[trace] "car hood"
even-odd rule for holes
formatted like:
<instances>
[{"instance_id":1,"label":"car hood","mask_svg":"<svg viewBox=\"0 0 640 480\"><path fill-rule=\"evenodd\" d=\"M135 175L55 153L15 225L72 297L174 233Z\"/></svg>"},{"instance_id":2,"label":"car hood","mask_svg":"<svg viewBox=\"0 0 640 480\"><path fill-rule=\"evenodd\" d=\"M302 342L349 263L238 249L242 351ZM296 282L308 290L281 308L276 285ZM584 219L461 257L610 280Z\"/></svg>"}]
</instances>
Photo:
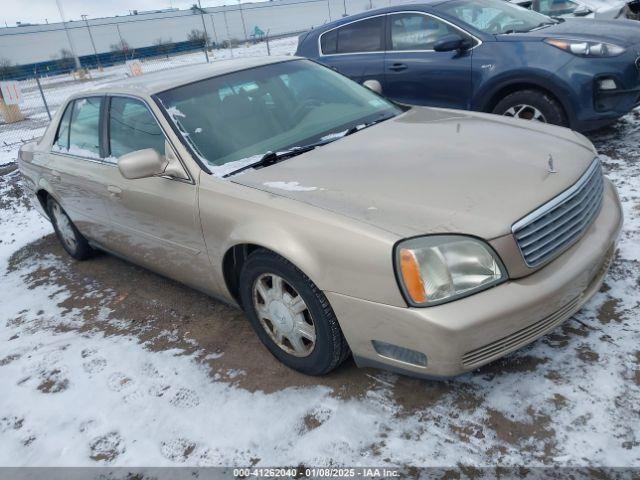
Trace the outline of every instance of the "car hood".
<instances>
[{"instance_id":1,"label":"car hood","mask_svg":"<svg viewBox=\"0 0 640 480\"><path fill-rule=\"evenodd\" d=\"M640 43L640 30L637 21L631 20L603 20L584 18L565 18L563 21L547 27L529 32L497 36L499 40L508 41L513 41L519 39L529 39L533 40L554 37L584 40L599 41L611 43L625 47Z\"/></svg>"},{"instance_id":2,"label":"car hood","mask_svg":"<svg viewBox=\"0 0 640 480\"><path fill-rule=\"evenodd\" d=\"M231 177L233 182L282 196L359 220L403 237L429 233L458 232L491 239L508 233L513 223L575 183L596 156L590 144L584 137L567 129L485 114L416 107L399 116L304 154L269 167L253 170ZM556 173L548 173L549 155L553 155Z\"/></svg>"}]
</instances>

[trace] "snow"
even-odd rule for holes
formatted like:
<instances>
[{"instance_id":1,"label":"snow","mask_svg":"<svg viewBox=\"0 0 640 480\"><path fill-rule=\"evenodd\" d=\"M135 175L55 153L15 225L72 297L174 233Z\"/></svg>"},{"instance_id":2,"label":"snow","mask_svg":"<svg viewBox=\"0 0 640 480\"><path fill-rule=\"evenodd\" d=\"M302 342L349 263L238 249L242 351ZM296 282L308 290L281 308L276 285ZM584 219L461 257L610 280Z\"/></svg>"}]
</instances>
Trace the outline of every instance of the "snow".
<instances>
[{"instance_id":1,"label":"snow","mask_svg":"<svg viewBox=\"0 0 640 480\"><path fill-rule=\"evenodd\" d=\"M193 354L179 348L155 349L134 334L110 335L106 329L84 328L97 318L106 325L127 325L131 320L115 316L107 300L113 300L109 285L86 286L99 304L98 312L62 306L77 293L56 284L55 276L72 277L76 264L49 252L43 258L31 255L28 246L53 231L49 223L22 201L16 172L0 174L0 382L0 466L124 466L147 465L161 466L258 465L292 465L447 466L465 465L542 466L640 466L640 395L640 330L638 281L640 277L640 114L637 110L614 127L591 136L602 153L604 171L618 188L626 217L618 252L605 286L574 318L531 346L490 367L447 382L418 381L379 371L357 371L345 377L359 393L342 396L320 379L269 392L247 390L235 381L248 376L240 367L217 371L215 366L226 358L225 352L197 351ZM215 168L218 177L260 159L256 156ZM15 161L18 146L0 148L0 167ZM288 190L314 190L297 182L265 182L266 186ZM45 269L48 281L30 282L30 277ZM24 133L39 136L43 128L36 126ZM178 339L180 332L167 330L164 336ZM11 259L16 253L24 259L15 266ZM1 145L7 130L1 130Z\"/></svg>"},{"instance_id":2,"label":"snow","mask_svg":"<svg viewBox=\"0 0 640 480\"><path fill-rule=\"evenodd\" d=\"M95 159L100 159L100 155L97 153L87 149L81 147L77 145L70 145L69 149L57 145L53 145L52 150L58 152L77 156L86 158ZM106 160L113 161L113 157L110 157Z\"/></svg>"},{"instance_id":3,"label":"snow","mask_svg":"<svg viewBox=\"0 0 640 480\"><path fill-rule=\"evenodd\" d=\"M317 187L306 187L299 184L299 182L294 181L290 182L274 181L264 182L263 185L271 188L283 190L288 191L313 191L317 190Z\"/></svg>"},{"instance_id":4,"label":"snow","mask_svg":"<svg viewBox=\"0 0 640 480\"><path fill-rule=\"evenodd\" d=\"M238 170L253 164L261 160L264 155L255 155L249 157L227 163L219 166L215 165L208 164L208 167L212 174L217 177L222 178Z\"/></svg>"},{"instance_id":5,"label":"snow","mask_svg":"<svg viewBox=\"0 0 640 480\"><path fill-rule=\"evenodd\" d=\"M171 108L167 108L167 111L173 120L177 122L179 118L186 118L186 115L182 112L176 107L169 107Z\"/></svg>"}]
</instances>

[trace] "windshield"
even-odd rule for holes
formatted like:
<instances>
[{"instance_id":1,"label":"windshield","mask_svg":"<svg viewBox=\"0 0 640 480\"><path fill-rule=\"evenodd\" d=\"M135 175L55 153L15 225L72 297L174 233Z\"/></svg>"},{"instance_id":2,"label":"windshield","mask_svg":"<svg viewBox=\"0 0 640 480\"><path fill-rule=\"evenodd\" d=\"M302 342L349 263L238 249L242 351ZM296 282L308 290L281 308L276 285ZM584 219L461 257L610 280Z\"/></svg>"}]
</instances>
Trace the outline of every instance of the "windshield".
<instances>
[{"instance_id":1,"label":"windshield","mask_svg":"<svg viewBox=\"0 0 640 480\"><path fill-rule=\"evenodd\" d=\"M437 8L441 11L477 29L490 34L504 34L520 32L527 32L556 22L548 17L503 0L454 0L441 4Z\"/></svg>"},{"instance_id":2,"label":"windshield","mask_svg":"<svg viewBox=\"0 0 640 480\"><path fill-rule=\"evenodd\" d=\"M257 156L337 139L351 129L397 115L402 111L396 106L356 83L333 71L309 61L300 60L272 64L208 79L166 91L157 96L186 140L200 157L209 164L213 173L227 173L245 162L255 161Z\"/></svg>"},{"instance_id":3,"label":"windshield","mask_svg":"<svg viewBox=\"0 0 640 480\"><path fill-rule=\"evenodd\" d=\"M532 9L545 15L552 16L570 15L576 11L580 5L574 1L568 0L533 0L532 5Z\"/></svg>"}]
</instances>

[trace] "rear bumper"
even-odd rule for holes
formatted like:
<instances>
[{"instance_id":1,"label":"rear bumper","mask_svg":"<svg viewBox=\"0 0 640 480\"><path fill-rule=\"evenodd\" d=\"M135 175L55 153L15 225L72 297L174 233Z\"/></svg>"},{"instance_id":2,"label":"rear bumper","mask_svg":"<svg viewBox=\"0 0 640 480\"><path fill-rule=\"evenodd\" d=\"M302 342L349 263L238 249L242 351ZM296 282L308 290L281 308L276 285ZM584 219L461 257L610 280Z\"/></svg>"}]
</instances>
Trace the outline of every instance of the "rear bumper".
<instances>
[{"instance_id":1,"label":"rear bumper","mask_svg":"<svg viewBox=\"0 0 640 480\"><path fill-rule=\"evenodd\" d=\"M451 303L429 308L403 308L379 304L329 292L326 294L339 320L342 329L359 366L373 366L421 377L449 377L473 370L536 340L573 315L599 290L611 260L622 224L622 212L615 188L606 180L603 205L598 217L581 240L561 256L542 269L526 277L504 283L494 288ZM426 365L422 366L404 362L379 354L374 347L373 341L386 343L426 355Z\"/></svg>"}]
</instances>

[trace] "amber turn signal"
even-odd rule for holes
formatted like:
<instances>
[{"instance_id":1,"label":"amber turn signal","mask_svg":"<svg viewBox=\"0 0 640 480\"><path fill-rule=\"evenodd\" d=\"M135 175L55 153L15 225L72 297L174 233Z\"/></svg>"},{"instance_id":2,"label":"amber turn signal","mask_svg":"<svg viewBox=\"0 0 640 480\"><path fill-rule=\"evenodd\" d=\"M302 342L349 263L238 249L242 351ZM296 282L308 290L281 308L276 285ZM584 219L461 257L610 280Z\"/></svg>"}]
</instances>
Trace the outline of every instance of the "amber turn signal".
<instances>
[{"instance_id":1,"label":"amber turn signal","mask_svg":"<svg viewBox=\"0 0 640 480\"><path fill-rule=\"evenodd\" d=\"M419 304L423 303L427 300L421 278L420 269L416 258L412 250L406 249L401 249L399 257L400 261L400 270L405 288L407 293L411 298L414 303Z\"/></svg>"}]
</instances>

